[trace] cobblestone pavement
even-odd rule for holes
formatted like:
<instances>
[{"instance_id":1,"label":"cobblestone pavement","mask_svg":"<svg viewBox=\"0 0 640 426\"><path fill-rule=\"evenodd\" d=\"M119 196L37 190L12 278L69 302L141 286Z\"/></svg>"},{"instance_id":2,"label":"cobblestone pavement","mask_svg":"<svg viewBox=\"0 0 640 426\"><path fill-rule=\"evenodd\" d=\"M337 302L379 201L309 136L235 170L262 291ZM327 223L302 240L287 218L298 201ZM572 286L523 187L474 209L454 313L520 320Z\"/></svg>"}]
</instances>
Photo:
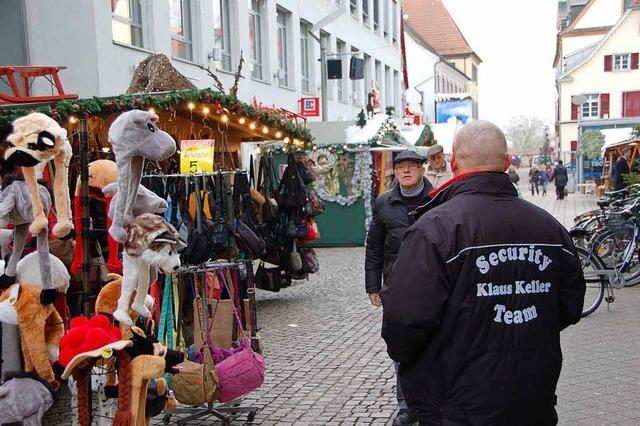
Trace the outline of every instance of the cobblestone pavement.
<instances>
[{"instance_id":1,"label":"cobblestone pavement","mask_svg":"<svg viewBox=\"0 0 640 426\"><path fill-rule=\"evenodd\" d=\"M245 399L244 405L254 405L259 408L254 424L269 425L390 424L395 410L395 380L392 366L380 336L381 311L370 306L364 294L363 269L364 247L351 248L317 249L322 270L307 282L303 282L277 293L258 292L258 312L267 370L265 385ZM557 393L560 423L570 425L640 425L640 405L637 401L640 389L640 287L616 290L616 301L608 309L605 303L591 316L563 332L562 339L564 362ZM569 226L574 214L592 208L594 201L591 197L571 194L563 203L555 201L555 195L551 190L548 196L526 197L551 212L562 222ZM213 419L202 419L188 424L202 425L215 423ZM244 424L246 416L237 416L232 424Z\"/></svg>"}]
</instances>

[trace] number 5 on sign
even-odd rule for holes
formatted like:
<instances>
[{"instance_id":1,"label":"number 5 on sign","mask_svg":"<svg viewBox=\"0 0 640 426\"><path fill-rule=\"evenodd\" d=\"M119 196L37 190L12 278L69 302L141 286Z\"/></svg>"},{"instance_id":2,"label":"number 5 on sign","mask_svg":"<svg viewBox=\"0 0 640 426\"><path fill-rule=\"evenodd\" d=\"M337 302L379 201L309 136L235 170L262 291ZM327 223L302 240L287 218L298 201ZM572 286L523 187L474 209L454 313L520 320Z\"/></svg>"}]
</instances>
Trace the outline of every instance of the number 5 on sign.
<instances>
[{"instance_id":1,"label":"number 5 on sign","mask_svg":"<svg viewBox=\"0 0 640 426\"><path fill-rule=\"evenodd\" d=\"M213 172L214 152L214 148L215 144L213 139L206 139L202 140L182 140L180 146L180 172L183 174L195 174L200 173Z\"/></svg>"}]
</instances>

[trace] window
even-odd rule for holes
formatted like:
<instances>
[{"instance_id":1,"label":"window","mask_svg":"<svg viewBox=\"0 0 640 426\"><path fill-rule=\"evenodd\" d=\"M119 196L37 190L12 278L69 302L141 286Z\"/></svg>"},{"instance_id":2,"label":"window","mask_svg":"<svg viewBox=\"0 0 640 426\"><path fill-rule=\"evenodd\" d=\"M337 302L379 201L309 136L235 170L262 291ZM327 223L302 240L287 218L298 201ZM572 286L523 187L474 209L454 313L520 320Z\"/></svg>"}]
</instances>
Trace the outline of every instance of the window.
<instances>
[{"instance_id":1,"label":"window","mask_svg":"<svg viewBox=\"0 0 640 426\"><path fill-rule=\"evenodd\" d=\"M221 58L220 69L227 71L232 71L232 66L230 28L230 19L229 0L214 0L214 7L215 21L214 25L215 47L221 51Z\"/></svg>"},{"instance_id":2,"label":"window","mask_svg":"<svg viewBox=\"0 0 640 426\"><path fill-rule=\"evenodd\" d=\"M357 1L359 0L350 0L350 11L351 15L357 18Z\"/></svg>"},{"instance_id":3,"label":"window","mask_svg":"<svg viewBox=\"0 0 640 426\"><path fill-rule=\"evenodd\" d=\"M252 66L252 78L260 80L264 80L263 69L263 63L262 59L263 55L262 46L262 16L261 14L262 0L249 0L249 36L250 58L250 62Z\"/></svg>"},{"instance_id":4,"label":"window","mask_svg":"<svg viewBox=\"0 0 640 426\"><path fill-rule=\"evenodd\" d=\"M369 6L368 1L370 0L362 0L362 17L363 23L368 24L369 20Z\"/></svg>"},{"instance_id":5,"label":"window","mask_svg":"<svg viewBox=\"0 0 640 426\"><path fill-rule=\"evenodd\" d=\"M342 60L342 73L343 79L337 80L338 88L338 100L344 102L347 100L346 95L346 86L345 71L344 72L345 67L344 66L347 56L343 55L346 53L346 43L340 40L336 40L337 51L339 55L338 59Z\"/></svg>"},{"instance_id":6,"label":"window","mask_svg":"<svg viewBox=\"0 0 640 426\"><path fill-rule=\"evenodd\" d=\"M331 38L330 34L326 32L321 30L320 33L320 42L321 48L325 50L328 57L332 52ZM334 94L334 80L329 80L327 86L327 99L333 100L335 95Z\"/></svg>"},{"instance_id":7,"label":"window","mask_svg":"<svg viewBox=\"0 0 640 426\"><path fill-rule=\"evenodd\" d=\"M289 64L290 60L288 50L288 32L287 30L289 18L289 13L279 9L277 12L277 29L278 33L277 44L278 61L280 77L279 81L280 87L289 87Z\"/></svg>"},{"instance_id":8,"label":"window","mask_svg":"<svg viewBox=\"0 0 640 426\"><path fill-rule=\"evenodd\" d=\"M384 7L383 10L383 34L385 37L388 35L389 29L389 16L390 18L389 4L390 0L383 0Z\"/></svg>"},{"instance_id":9,"label":"window","mask_svg":"<svg viewBox=\"0 0 640 426\"><path fill-rule=\"evenodd\" d=\"M373 14L374 26L374 30L377 30L379 27L380 15L379 4L378 0L374 0L373 3Z\"/></svg>"},{"instance_id":10,"label":"window","mask_svg":"<svg viewBox=\"0 0 640 426\"><path fill-rule=\"evenodd\" d=\"M192 49L191 26L191 21L190 0L170 0L169 4L170 8L170 26L172 50L172 56L178 58L189 60L193 60Z\"/></svg>"},{"instance_id":11,"label":"window","mask_svg":"<svg viewBox=\"0 0 640 426\"><path fill-rule=\"evenodd\" d=\"M640 116L640 91L633 92L623 92L623 117L636 117Z\"/></svg>"},{"instance_id":12,"label":"window","mask_svg":"<svg viewBox=\"0 0 640 426\"><path fill-rule=\"evenodd\" d=\"M398 5L397 0L393 0L393 4L391 16L392 26L392 39L395 44L397 40L399 32L397 16L396 16L398 9Z\"/></svg>"},{"instance_id":13,"label":"window","mask_svg":"<svg viewBox=\"0 0 640 426\"><path fill-rule=\"evenodd\" d=\"M476 65L474 64L472 64L472 80L473 82L477 82L478 80L478 69Z\"/></svg>"},{"instance_id":14,"label":"window","mask_svg":"<svg viewBox=\"0 0 640 426\"><path fill-rule=\"evenodd\" d=\"M392 76L391 69L387 66L384 67L385 71L384 77L385 79L384 104L385 108L388 106L393 106L394 93L392 80Z\"/></svg>"},{"instance_id":15,"label":"window","mask_svg":"<svg viewBox=\"0 0 640 426\"><path fill-rule=\"evenodd\" d=\"M112 6L112 37L113 41L140 47L143 47L142 26L141 7L140 0L118 0L111 2Z\"/></svg>"},{"instance_id":16,"label":"window","mask_svg":"<svg viewBox=\"0 0 640 426\"><path fill-rule=\"evenodd\" d=\"M613 55L613 70L616 71L630 70L630 54L626 53L627 54L619 54Z\"/></svg>"},{"instance_id":17,"label":"window","mask_svg":"<svg viewBox=\"0 0 640 426\"><path fill-rule=\"evenodd\" d=\"M364 71L363 94L364 103L368 102L368 94L370 90L372 82L371 67L371 58L368 54L364 54Z\"/></svg>"},{"instance_id":18,"label":"window","mask_svg":"<svg viewBox=\"0 0 640 426\"><path fill-rule=\"evenodd\" d=\"M360 105L360 92L359 88L360 82L363 80L351 80L351 93L352 101L354 105ZM351 50L351 58L355 58L357 57L359 52L356 48L352 47ZM349 63L350 65L350 60Z\"/></svg>"},{"instance_id":19,"label":"window","mask_svg":"<svg viewBox=\"0 0 640 426\"><path fill-rule=\"evenodd\" d=\"M600 96L597 94L587 95L587 100L582 106L582 110L581 114L583 119L590 119L599 118L600 114Z\"/></svg>"},{"instance_id":20,"label":"window","mask_svg":"<svg viewBox=\"0 0 640 426\"><path fill-rule=\"evenodd\" d=\"M309 33L310 25L306 23L301 23L300 28L300 41L301 71L302 91L306 93L311 93L311 86L310 65L311 59Z\"/></svg>"}]
</instances>

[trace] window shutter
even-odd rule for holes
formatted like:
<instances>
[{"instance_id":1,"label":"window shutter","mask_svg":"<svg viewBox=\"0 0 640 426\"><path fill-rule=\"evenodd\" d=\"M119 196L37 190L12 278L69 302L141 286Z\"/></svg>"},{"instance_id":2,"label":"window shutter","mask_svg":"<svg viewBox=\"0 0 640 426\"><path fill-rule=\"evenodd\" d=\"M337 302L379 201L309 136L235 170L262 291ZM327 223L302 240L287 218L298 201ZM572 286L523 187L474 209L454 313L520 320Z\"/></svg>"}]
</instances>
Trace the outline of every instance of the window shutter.
<instances>
[{"instance_id":1,"label":"window shutter","mask_svg":"<svg viewBox=\"0 0 640 426\"><path fill-rule=\"evenodd\" d=\"M636 53L631 53L631 69L634 70L639 69L639 63L640 55L637 51Z\"/></svg>"},{"instance_id":2,"label":"window shutter","mask_svg":"<svg viewBox=\"0 0 640 426\"><path fill-rule=\"evenodd\" d=\"M578 118L578 105L576 105L572 103L571 106L571 120L577 120Z\"/></svg>"},{"instance_id":3,"label":"window shutter","mask_svg":"<svg viewBox=\"0 0 640 426\"><path fill-rule=\"evenodd\" d=\"M600 118L604 118L605 115L609 116L610 95L607 93L602 93L604 94L600 94Z\"/></svg>"},{"instance_id":4,"label":"window shutter","mask_svg":"<svg viewBox=\"0 0 640 426\"><path fill-rule=\"evenodd\" d=\"M604 70L605 72L609 72L612 71L612 55L605 55L604 58Z\"/></svg>"}]
</instances>

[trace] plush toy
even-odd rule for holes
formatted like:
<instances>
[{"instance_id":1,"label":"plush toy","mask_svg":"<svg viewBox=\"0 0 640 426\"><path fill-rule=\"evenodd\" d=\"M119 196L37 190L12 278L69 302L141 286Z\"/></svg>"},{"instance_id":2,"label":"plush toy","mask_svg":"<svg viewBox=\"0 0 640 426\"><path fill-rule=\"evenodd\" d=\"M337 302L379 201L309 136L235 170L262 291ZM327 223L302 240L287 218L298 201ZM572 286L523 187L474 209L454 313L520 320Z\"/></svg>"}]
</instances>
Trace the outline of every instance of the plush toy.
<instances>
[{"instance_id":1,"label":"plush toy","mask_svg":"<svg viewBox=\"0 0 640 426\"><path fill-rule=\"evenodd\" d=\"M25 426L38 426L42 424L42 419L46 411L53 405L54 399L54 389L45 381L33 373L13 373L8 375L0 387L0 418L1 424L20 423Z\"/></svg>"},{"instance_id":2,"label":"plush toy","mask_svg":"<svg viewBox=\"0 0 640 426\"><path fill-rule=\"evenodd\" d=\"M32 284L20 283L12 286L0 295L0 322L17 325L19 331L25 367L25 371L29 372L34 371L42 378L50 383L56 390L59 384L55 379L51 362L58 360L60 339L64 333L64 327L62 319L52 304L44 306L39 303L40 288Z\"/></svg>"},{"instance_id":3,"label":"plush toy","mask_svg":"<svg viewBox=\"0 0 640 426\"><path fill-rule=\"evenodd\" d=\"M41 272L39 256L39 252L32 252L20 260L17 265L15 278L17 282L33 283L38 286L41 279ZM49 254L49 261L51 266L49 279L54 289L59 293L66 293L70 284L70 275L64 263L54 255ZM0 273L4 273L5 267L5 262L0 259Z\"/></svg>"},{"instance_id":4,"label":"plush toy","mask_svg":"<svg viewBox=\"0 0 640 426\"><path fill-rule=\"evenodd\" d=\"M13 146L6 150L4 158L15 166L22 166L22 171L30 193L33 207L33 221L28 229L33 235L37 235L48 226L48 219L44 211L37 184L35 167L39 164L45 164L53 160L56 172L54 179L54 196L58 222L53 229L53 234L59 238L67 236L73 227L70 218L70 201L68 183L68 168L72 153L71 146L67 138L66 130L59 125L56 121L42 113L32 113L14 121L11 128L11 132L5 139ZM2 133L8 133L6 127Z\"/></svg>"},{"instance_id":5,"label":"plush toy","mask_svg":"<svg viewBox=\"0 0 640 426\"><path fill-rule=\"evenodd\" d=\"M28 184L21 180L8 180L9 174L5 164L3 168L3 188L0 194L0 229L12 223L15 227L13 240L14 244L12 253L4 272L0 277L0 288L6 288L15 283L18 263L22 255L27 239L30 227L34 220L32 197ZM51 266L48 237L48 226L46 225L37 234L37 256L39 276L32 282L39 283L43 290L40 296L41 304L51 304L57 297L57 293L51 280ZM48 216L51 205L50 193L43 186L37 185L39 203L45 217Z\"/></svg>"},{"instance_id":6,"label":"plush toy","mask_svg":"<svg viewBox=\"0 0 640 426\"><path fill-rule=\"evenodd\" d=\"M118 299L120 298L122 282L122 276L115 274L109 274L108 277L112 280L100 290L95 303L95 310L96 314L104 314L112 317L117 308ZM131 327L121 323L120 328L123 338L131 338ZM153 297L147 294L144 300L144 305L149 311L153 310L154 305L154 301ZM128 313L133 323L138 319L138 314L130 308ZM129 305L133 304L136 293L136 290L134 290L129 299Z\"/></svg>"},{"instance_id":7,"label":"plush toy","mask_svg":"<svg viewBox=\"0 0 640 426\"><path fill-rule=\"evenodd\" d=\"M123 243L127 240L127 233L124 227L134 219L133 207L141 180L145 158L155 162L171 157L176 151L176 144L172 137L167 133L159 129L156 124L159 118L156 114L138 110L132 110L121 114L111 125L108 136L109 142L112 146L118 168L118 201L115 206L115 214L109 232L116 241Z\"/></svg>"},{"instance_id":8,"label":"plush toy","mask_svg":"<svg viewBox=\"0 0 640 426\"><path fill-rule=\"evenodd\" d=\"M150 318L151 313L144 303L152 275L156 275L155 268L159 269L166 274L170 274L179 268L181 264L178 252L178 233L174 227L161 217L146 213L138 216L126 226L127 238L123 255L123 276L121 294L118 300L118 306L113 315L115 319L127 325L133 325L132 321L127 312L129 308L129 300L134 289L138 291L130 308L145 318Z\"/></svg>"}]
</instances>

